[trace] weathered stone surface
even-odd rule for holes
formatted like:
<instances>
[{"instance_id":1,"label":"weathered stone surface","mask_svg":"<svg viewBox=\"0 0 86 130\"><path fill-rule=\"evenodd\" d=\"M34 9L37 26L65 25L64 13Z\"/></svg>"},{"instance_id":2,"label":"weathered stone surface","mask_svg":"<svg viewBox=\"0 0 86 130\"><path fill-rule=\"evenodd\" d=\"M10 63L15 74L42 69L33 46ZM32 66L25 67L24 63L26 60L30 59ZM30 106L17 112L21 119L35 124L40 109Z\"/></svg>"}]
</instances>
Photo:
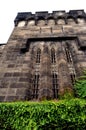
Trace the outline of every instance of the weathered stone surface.
<instances>
[{"instance_id":1,"label":"weathered stone surface","mask_svg":"<svg viewBox=\"0 0 86 130\"><path fill-rule=\"evenodd\" d=\"M0 96L0 102L4 102L5 96Z\"/></svg>"},{"instance_id":2,"label":"weathered stone surface","mask_svg":"<svg viewBox=\"0 0 86 130\"><path fill-rule=\"evenodd\" d=\"M75 77L82 75L82 71L86 68L86 13L82 10L72 10L67 13L64 11L56 11L52 13L44 12L45 13L41 12L35 14L25 13L19 13L16 18L15 21L15 26L11 35L7 43L8 44L4 44L0 45L0 101L7 101L26 100L41 99L39 100L46 99L53 99L53 98L57 99L58 95L62 95L66 91L70 91L68 92L74 91L72 87L74 83L75 79ZM81 15L78 14L80 13Z\"/></svg>"}]
</instances>

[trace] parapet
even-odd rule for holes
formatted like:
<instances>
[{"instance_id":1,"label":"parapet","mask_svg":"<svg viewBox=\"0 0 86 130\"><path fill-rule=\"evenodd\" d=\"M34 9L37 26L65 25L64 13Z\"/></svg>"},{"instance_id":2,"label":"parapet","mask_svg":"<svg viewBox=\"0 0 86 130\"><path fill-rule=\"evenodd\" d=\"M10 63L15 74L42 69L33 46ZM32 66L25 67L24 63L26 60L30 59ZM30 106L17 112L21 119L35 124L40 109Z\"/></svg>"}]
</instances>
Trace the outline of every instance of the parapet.
<instances>
[{"instance_id":1,"label":"parapet","mask_svg":"<svg viewBox=\"0 0 86 130\"><path fill-rule=\"evenodd\" d=\"M60 10L58 11L54 11L51 13L50 13L47 11L37 12L34 14L33 14L30 12L22 12L18 13L14 21L16 27L20 21L24 21L35 20L35 24L36 24L38 20L43 20L54 19L55 20L60 19L60 18L65 20L65 23L67 23L67 19L73 18L77 23L77 18L84 18L86 21L86 12L85 14L84 10L71 10L68 12L63 11L65 10Z\"/></svg>"}]
</instances>

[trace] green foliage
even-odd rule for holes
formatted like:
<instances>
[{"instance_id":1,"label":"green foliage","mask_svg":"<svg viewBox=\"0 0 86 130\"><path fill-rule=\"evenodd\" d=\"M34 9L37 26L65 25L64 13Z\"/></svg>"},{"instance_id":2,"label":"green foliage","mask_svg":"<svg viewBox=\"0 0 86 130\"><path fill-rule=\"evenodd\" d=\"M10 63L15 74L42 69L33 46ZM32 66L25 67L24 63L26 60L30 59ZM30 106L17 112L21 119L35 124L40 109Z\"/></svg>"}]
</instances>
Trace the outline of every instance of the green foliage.
<instances>
[{"instance_id":1,"label":"green foliage","mask_svg":"<svg viewBox=\"0 0 86 130\"><path fill-rule=\"evenodd\" d=\"M76 81L74 87L76 93L79 98L85 98L86 100L86 71L85 71L83 76L79 77Z\"/></svg>"},{"instance_id":2,"label":"green foliage","mask_svg":"<svg viewBox=\"0 0 86 130\"><path fill-rule=\"evenodd\" d=\"M66 90L65 89L64 94L59 95L59 99L63 100L64 99L70 100L70 99L74 98L74 94L73 91Z\"/></svg>"},{"instance_id":3,"label":"green foliage","mask_svg":"<svg viewBox=\"0 0 86 130\"><path fill-rule=\"evenodd\" d=\"M86 101L82 99L72 99L70 100L62 100L58 102L53 101L35 102L24 102L6 103L0 103L0 130L85 130L86 128Z\"/></svg>"}]
</instances>

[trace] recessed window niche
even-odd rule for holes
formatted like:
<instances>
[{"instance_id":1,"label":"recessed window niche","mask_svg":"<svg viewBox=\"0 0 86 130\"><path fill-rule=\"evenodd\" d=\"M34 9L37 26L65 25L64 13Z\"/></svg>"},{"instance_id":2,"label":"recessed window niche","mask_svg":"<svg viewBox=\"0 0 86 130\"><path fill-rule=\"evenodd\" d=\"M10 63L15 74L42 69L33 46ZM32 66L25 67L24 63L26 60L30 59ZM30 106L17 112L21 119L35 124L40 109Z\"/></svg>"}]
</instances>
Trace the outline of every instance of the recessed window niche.
<instances>
[{"instance_id":1,"label":"recessed window niche","mask_svg":"<svg viewBox=\"0 0 86 130\"><path fill-rule=\"evenodd\" d=\"M75 22L74 18L70 17L68 19L67 17L67 22L69 25L74 24L75 24Z\"/></svg>"},{"instance_id":2,"label":"recessed window niche","mask_svg":"<svg viewBox=\"0 0 86 130\"><path fill-rule=\"evenodd\" d=\"M52 19L48 19L48 25L55 25L55 20L51 18Z\"/></svg>"},{"instance_id":3,"label":"recessed window niche","mask_svg":"<svg viewBox=\"0 0 86 130\"><path fill-rule=\"evenodd\" d=\"M25 21L19 21L18 23L18 27L24 27L25 25Z\"/></svg>"},{"instance_id":4,"label":"recessed window niche","mask_svg":"<svg viewBox=\"0 0 86 130\"><path fill-rule=\"evenodd\" d=\"M85 23L85 19L83 18L79 18L78 16L77 20L78 24L84 24Z\"/></svg>"},{"instance_id":5,"label":"recessed window niche","mask_svg":"<svg viewBox=\"0 0 86 130\"><path fill-rule=\"evenodd\" d=\"M29 20L27 24L27 26L34 26L35 24L35 20Z\"/></svg>"},{"instance_id":6,"label":"recessed window niche","mask_svg":"<svg viewBox=\"0 0 86 130\"><path fill-rule=\"evenodd\" d=\"M38 20L37 24L38 26L42 26L45 25L45 20L41 19L39 20Z\"/></svg>"},{"instance_id":7,"label":"recessed window niche","mask_svg":"<svg viewBox=\"0 0 86 130\"><path fill-rule=\"evenodd\" d=\"M62 25L65 24L65 20L61 18L59 18L58 20L57 18L57 23L58 25Z\"/></svg>"}]
</instances>

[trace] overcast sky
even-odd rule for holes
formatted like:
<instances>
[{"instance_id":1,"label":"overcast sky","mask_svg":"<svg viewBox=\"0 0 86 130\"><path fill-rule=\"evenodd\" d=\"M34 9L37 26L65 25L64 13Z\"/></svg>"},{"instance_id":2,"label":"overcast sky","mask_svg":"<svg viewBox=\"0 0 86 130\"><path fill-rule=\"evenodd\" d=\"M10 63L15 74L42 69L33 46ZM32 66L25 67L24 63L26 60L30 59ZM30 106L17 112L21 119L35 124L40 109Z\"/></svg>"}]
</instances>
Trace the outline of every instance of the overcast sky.
<instances>
[{"instance_id":1,"label":"overcast sky","mask_svg":"<svg viewBox=\"0 0 86 130\"><path fill-rule=\"evenodd\" d=\"M0 43L6 43L8 39L11 34L14 27L14 20L18 12L30 12L35 13L37 11L47 11L51 12L57 10L66 10L68 12L69 10L78 9L84 9L86 13L86 0L0 0Z\"/></svg>"}]
</instances>

